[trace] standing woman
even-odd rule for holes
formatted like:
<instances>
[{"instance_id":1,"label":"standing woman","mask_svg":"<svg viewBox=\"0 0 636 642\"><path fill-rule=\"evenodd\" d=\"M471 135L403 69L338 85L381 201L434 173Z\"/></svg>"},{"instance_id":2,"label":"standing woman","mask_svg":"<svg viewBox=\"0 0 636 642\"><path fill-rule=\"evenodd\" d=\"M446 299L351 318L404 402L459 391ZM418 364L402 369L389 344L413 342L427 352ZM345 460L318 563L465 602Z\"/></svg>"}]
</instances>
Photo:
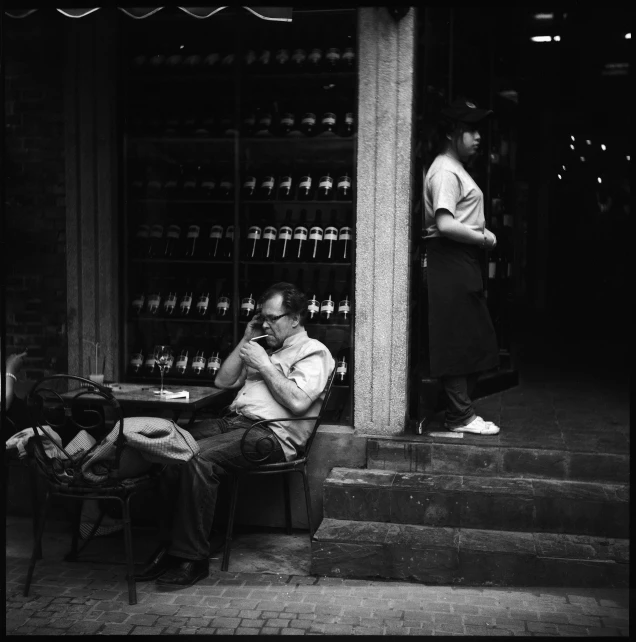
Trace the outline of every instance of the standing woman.
<instances>
[{"instance_id":1,"label":"standing woman","mask_svg":"<svg viewBox=\"0 0 636 642\"><path fill-rule=\"evenodd\" d=\"M485 299L480 260L483 252L496 246L496 236L485 227L483 193L464 167L477 152L481 138L478 128L492 112L478 107L461 98L442 111L443 120L440 124L440 150L425 175L424 186L425 220L429 314L429 344L431 376L440 379L447 398L444 427L451 431L493 435L499 433L499 427L477 415L471 401L471 395L480 372L496 367L499 362L496 336Z\"/></svg>"}]
</instances>

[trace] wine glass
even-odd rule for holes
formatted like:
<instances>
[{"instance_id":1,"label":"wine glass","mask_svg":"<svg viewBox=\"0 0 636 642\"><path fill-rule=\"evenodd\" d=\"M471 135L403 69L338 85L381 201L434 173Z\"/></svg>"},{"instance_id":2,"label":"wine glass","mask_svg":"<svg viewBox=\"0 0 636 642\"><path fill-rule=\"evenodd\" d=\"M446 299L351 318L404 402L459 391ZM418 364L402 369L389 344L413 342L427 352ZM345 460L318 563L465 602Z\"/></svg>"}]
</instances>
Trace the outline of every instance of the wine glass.
<instances>
[{"instance_id":1,"label":"wine glass","mask_svg":"<svg viewBox=\"0 0 636 642\"><path fill-rule=\"evenodd\" d=\"M160 394L165 394L163 385L164 373L168 370L173 359L173 352L170 346L166 345L156 345L154 348L154 354L155 362L160 371L161 381L161 387Z\"/></svg>"}]
</instances>

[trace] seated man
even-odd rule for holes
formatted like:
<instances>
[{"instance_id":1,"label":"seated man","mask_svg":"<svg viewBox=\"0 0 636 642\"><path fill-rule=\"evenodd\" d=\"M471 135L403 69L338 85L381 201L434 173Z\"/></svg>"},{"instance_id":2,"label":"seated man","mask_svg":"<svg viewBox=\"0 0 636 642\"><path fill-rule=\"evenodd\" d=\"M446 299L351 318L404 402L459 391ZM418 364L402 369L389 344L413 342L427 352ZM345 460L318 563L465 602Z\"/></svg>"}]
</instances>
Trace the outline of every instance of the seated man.
<instances>
[{"instance_id":1,"label":"seated man","mask_svg":"<svg viewBox=\"0 0 636 642\"><path fill-rule=\"evenodd\" d=\"M191 431L201 451L186 464L168 467L165 474L167 509L173 517L170 543L162 546L136 578L140 581L154 579L161 585L189 586L209 575L210 536L220 476L227 470L255 466L241 455L240 438L254 422L259 420L317 414L329 376L334 366L333 356L324 344L308 337L303 325L307 310L306 296L290 283L276 283L261 296L262 311L249 322L242 339L220 367L215 383L218 388L239 390L225 417L200 421ZM268 423L275 435L266 440L272 450L267 463L294 460L309 437L313 421ZM271 434L259 426L248 434L245 447L256 452L256 441ZM266 334L267 350L251 339Z\"/></svg>"}]
</instances>

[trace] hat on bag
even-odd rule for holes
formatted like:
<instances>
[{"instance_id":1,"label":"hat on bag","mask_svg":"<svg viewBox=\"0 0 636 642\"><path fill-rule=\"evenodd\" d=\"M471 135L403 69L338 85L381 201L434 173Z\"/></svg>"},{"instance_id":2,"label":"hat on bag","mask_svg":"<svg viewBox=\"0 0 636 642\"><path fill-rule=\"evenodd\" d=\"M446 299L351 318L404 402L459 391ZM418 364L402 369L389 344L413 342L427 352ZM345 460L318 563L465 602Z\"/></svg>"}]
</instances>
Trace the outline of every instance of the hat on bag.
<instances>
[{"instance_id":1,"label":"hat on bag","mask_svg":"<svg viewBox=\"0 0 636 642\"><path fill-rule=\"evenodd\" d=\"M464 123L475 123L479 122L493 114L492 110L478 108L476 104L465 99L459 99L454 101L447 107L441 111L442 116L452 120L458 121Z\"/></svg>"}]
</instances>

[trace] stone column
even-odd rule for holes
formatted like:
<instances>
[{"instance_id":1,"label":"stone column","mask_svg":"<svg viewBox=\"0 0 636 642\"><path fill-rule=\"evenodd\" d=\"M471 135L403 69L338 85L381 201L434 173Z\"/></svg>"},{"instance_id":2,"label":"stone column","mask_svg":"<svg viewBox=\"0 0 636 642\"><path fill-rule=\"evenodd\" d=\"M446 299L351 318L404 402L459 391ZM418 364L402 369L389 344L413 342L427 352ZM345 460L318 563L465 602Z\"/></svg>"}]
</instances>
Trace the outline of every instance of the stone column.
<instances>
[{"instance_id":1,"label":"stone column","mask_svg":"<svg viewBox=\"0 0 636 642\"><path fill-rule=\"evenodd\" d=\"M414 121L413 102L416 26L416 9L412 6L406 16L397 22L384 7L360 7L358 33L359 51L359 72L357 174L357 194L355 316L354 427L358 433L392 435L404 432L408 396L409 294L411 179Z\"/></svg>"},{"instance_id":2,"label":"stone column","mask_svg":"<svg viewBox=\"0 0 636 642\"><path fill-rule=\"evenodd\" d=\"M68 374L89 375L88 357L95 354L91 343L100 343L100 360L106 354L106 379L119 378L119 300L117 182L116 72L117 48L114 10L100 9L92 16L76 20L68 19L64 22L66 40L65 123L67 216L67 299L68 321Z\"/></svg>"}]
</instances>

